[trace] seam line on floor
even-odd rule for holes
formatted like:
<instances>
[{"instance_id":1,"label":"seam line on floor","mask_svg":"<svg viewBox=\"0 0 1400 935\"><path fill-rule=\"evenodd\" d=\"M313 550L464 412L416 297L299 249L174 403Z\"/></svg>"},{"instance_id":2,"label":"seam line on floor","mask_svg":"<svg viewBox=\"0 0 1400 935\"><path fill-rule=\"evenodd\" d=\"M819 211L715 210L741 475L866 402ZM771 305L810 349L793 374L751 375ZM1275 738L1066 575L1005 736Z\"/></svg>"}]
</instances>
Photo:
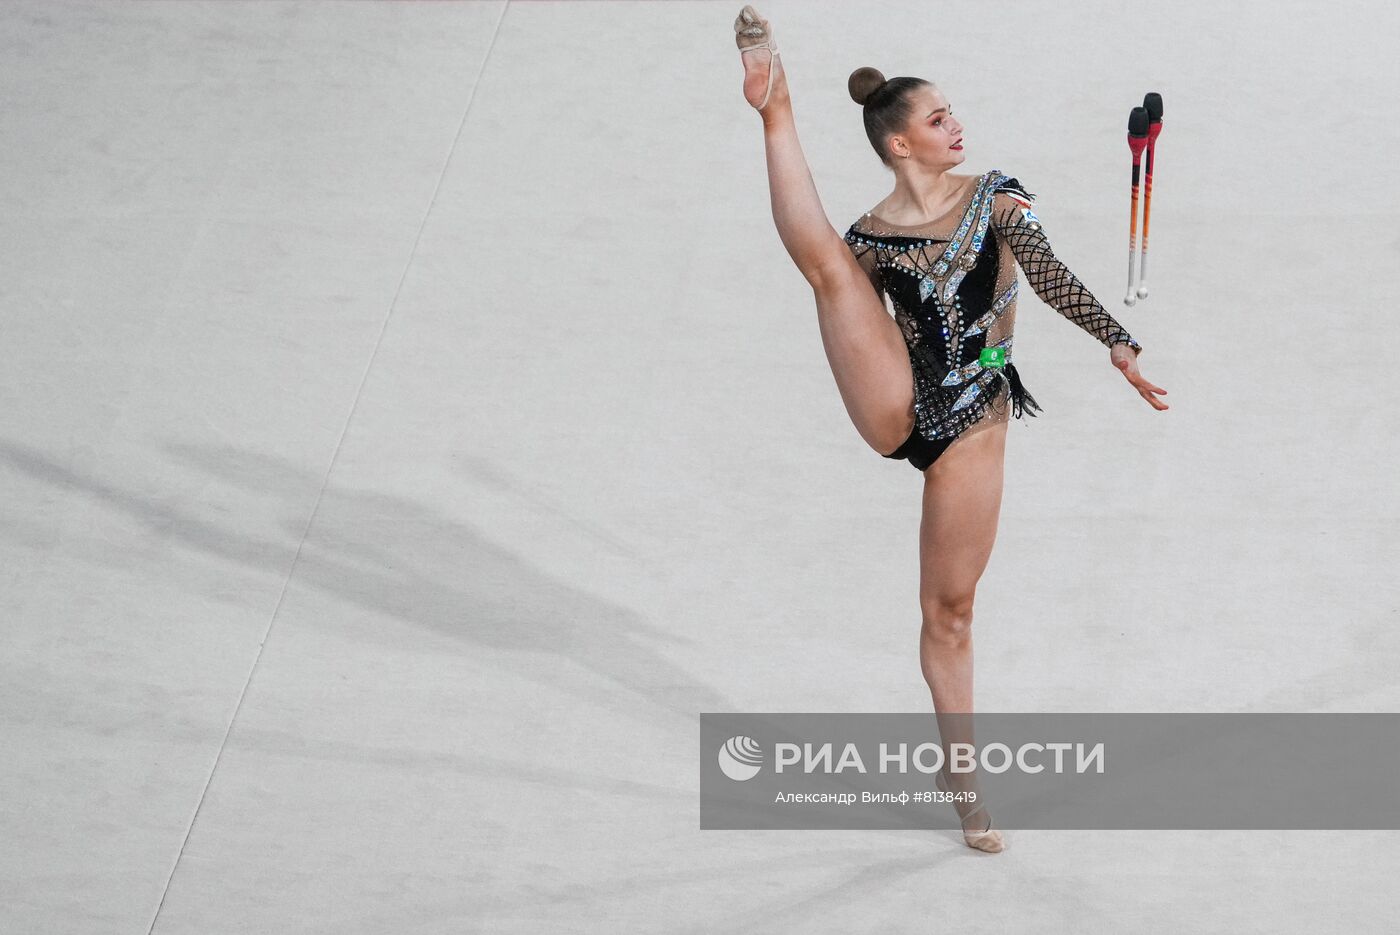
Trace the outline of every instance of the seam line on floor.
<instances>
[{"instance_id":1,"label":"seam line on floor","mask_svg":"<svg viewBox=\"0 0 1400 935\"><path fill-rule=\"evenodd\" d=\"M172 882L191 836L235 722L281 607L310 531L313 527L331 475L356 411L364 388L397 303L408 273L416 256L423 231L430 216L464 128L509 4L506 0L492 32L461 118L408 256L364 371L297 549L290 564L275 606L207 777L187 827L186 832L161 892L161 896L146 933L152 935L167 897Z\"/></svg>"}]
</instances>

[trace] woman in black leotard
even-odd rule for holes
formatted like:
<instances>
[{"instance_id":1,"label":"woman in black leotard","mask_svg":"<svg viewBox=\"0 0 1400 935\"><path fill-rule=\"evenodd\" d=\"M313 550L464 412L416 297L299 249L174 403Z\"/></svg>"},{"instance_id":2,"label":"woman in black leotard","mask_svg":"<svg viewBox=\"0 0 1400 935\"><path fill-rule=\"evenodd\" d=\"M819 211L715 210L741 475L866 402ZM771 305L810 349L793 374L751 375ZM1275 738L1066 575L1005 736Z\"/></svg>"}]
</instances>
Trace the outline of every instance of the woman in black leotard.
<instances>
[{"instance_id":1,"label":"woman in black leotard","mask_svg":"<svg viewBox=\"0 0 1400 935\"><path fill-rule=\"evenodd\" d=\"M1013 413L1017 418L1041 408L1023 386L1011 353L1018 292L1017 261L1039 296L1111 349L1121 344L1139 354L1141 347L1054 254L1032 206L1034 197L1015 179L993 170L979 177L966 177L970 191L957 207L940 218L916 224L894 224L869 211L849 228L844 239L879 294L889 294L910 357L916 418L906 441L887 457L905 459L924 471L956 441L993 428ZM876 72L867 81L887 94L891 84Z\"/></svg>"},{"instance_id":2,"label":"woman in black leotard","mask_svg":"<svg viewBox=\"0 0 1400 935\"><path fill-rule=\"evenodd\" d=\"M1055 256L1032 208L1033 197L1017 180L994 170L977 177L948 171L963 162L962 129L940 89L918 78L886 79L872 68L857 69L849 80L850 96L863 105L866 131L881 161L895 173L894 191L841 235L825 215L798 140L788 88L770 24L747 5L733 24L745 71L744 96L762 117L773 215L781 240L814 293L823 345L844 404L858 432L879 454L908 460L925 474L920 541L921 665L946 743L971 737L950 737L966 720L945 721L944 715L972 713L972 610L974 594L995 540L1001 498L1006 418L1039 408L1023 386L1011 354L1018 262L1038 295L1109 348L1110 361L1153 409L1166 410L1161 389L1145 379L1137 368L1138 345ZM966 844L984 851L1000 852L1004 842L983 805L958 802ZM941 775L940 784L976 789L975 774ZM892 298L894 318L885 310L881 292Z\"/></svg>"}]
</instances>

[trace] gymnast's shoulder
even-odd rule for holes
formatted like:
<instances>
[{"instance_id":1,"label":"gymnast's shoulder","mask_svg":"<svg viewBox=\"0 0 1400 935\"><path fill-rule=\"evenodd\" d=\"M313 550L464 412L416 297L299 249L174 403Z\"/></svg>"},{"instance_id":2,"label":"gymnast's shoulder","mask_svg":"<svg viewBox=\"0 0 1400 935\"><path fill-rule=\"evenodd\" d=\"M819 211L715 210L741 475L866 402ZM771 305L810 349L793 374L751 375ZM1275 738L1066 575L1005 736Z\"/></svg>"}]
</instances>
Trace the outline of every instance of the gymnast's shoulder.
<instances>
[{"instance_id":1,"label":"gymnast's shoulder","mask_svg":"<svg viewBox=\"0 0 1400 935\"><path fill-rule=\"evenodd\" d=\"M1011 201L1028 208L1033 206L1036 196L1026 188L1024 184L1017 178L995 168L991 173L993 185L992 190L997 197L997 201Z\"/></svg>"}]
</instances>

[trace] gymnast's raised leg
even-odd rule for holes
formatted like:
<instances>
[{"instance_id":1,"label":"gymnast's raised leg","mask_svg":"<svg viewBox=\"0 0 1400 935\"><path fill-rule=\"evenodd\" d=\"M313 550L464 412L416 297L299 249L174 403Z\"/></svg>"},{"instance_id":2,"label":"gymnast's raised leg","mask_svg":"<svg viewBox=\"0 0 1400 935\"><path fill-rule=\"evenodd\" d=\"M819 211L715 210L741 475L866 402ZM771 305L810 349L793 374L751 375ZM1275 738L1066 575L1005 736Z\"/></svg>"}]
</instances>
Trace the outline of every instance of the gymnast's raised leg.
<instances>
[{"instance_id":1,"label":"gymnast's raised leg","mask_svg":"<svg viewBox=\"0 0 1400 935\"><path fill-rule=\"evenodd\" d=\"M736 38L745 69L744 94L750 105L758 108L763 123L772 211L780 239L814 293L823 346L846 409L861 437L881 455L891 453L907 439L914 426L914 386L908 351L899 328L845 242L826 216L800 145L780 55L771 56L768 48L746 53L742 49L765 42L771 34L769 24L746 7L735 24Z\"/></svg>"}]
</instances>

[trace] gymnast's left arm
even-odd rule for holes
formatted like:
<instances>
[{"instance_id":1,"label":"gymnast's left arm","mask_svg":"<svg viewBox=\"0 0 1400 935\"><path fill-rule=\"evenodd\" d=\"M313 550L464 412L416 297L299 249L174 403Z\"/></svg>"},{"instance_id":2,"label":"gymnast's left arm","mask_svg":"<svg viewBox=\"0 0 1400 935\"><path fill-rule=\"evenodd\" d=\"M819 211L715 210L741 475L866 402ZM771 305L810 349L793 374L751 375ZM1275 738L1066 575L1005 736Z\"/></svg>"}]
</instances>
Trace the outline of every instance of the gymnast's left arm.
<instances>
[{"instance_id":1,"label":"gymnast's left arm","mask_svg":"<svg viewBox=\"0 0 1400 935\"><path fill-rule=\"evenodd\" d=\"M1033 197L1013 180L994 195L993 224L997 235L1006 239L1014 256L1026 275L1028 282L1042 300L1109 348L1111 362L1155 409L1164 410L1169 407L1154 396L1167 391L1147 381L1138 371L1137 359L1142 347L1104 308L1073 272L1055 255L1039 220L1032 209Z\"/></svg>"}]
</instances>

